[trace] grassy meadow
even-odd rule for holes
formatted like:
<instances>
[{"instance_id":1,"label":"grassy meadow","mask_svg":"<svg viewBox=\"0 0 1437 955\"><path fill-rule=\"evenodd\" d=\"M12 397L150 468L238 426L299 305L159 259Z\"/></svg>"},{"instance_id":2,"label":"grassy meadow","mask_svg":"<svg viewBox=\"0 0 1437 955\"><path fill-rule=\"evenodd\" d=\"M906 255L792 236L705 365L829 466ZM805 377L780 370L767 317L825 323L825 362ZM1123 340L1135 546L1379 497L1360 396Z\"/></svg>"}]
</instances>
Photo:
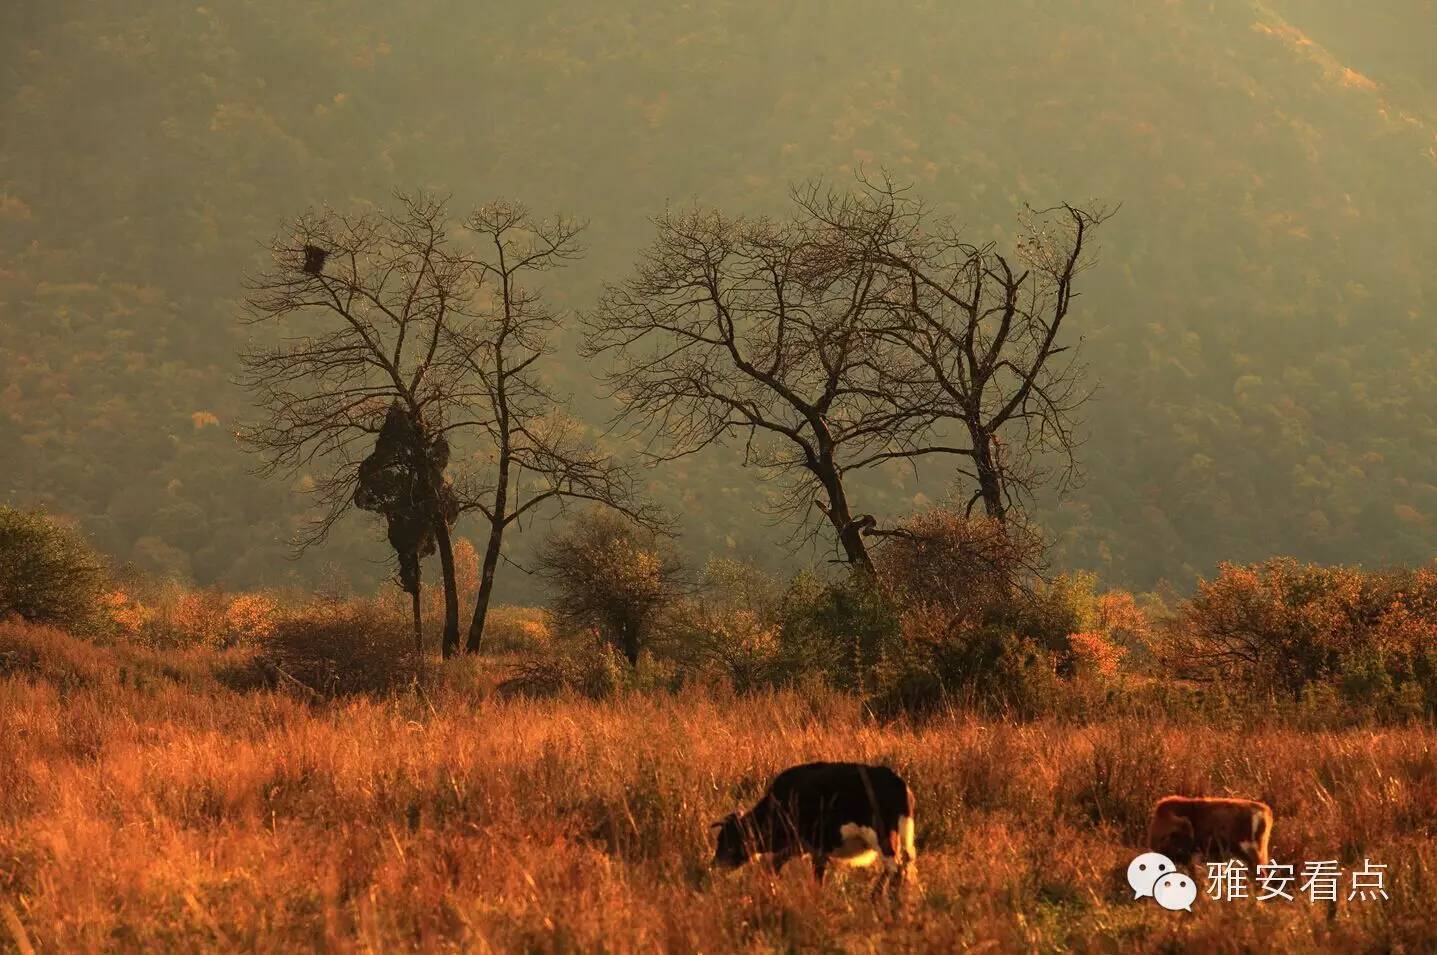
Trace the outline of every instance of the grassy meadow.
<instances>
[{"instance_id":1,"label":"grassy meadow","mask_svg":"<svg viewBox=\"0 0 1437 955\"><path fill-rule=\"evenodd\" d=\"M1437 840L1437 735L1429 723L1324 729L1221 710L1179 718L1156 707L1117 708L1086 718L1001 719L956 707L919 721L874 719L853 695L815 687L739 695L717 686L621 694L601 702L570 694L539 700L495 692L503 658L431 662L408 685L359 694L318 692L258 661L252 647L165 648L78 639L54 628L0 622L0 951L667 952L788 951L1189 952L1428 952L1437 950ZM869 900L870 872L843 873L819 889L802 862L773 877L753 867L726 874L708 870L707 824L751 802L781 767L816 758L873 760L897 767L917 793L920 884L895 910ZM1337 858L1349 870L1368 858L1388 866L1387 901L1342 903L1213 901L1201 893L1190 915L1132 899L1123 871L1141 845L1150 803L1170 792L1267 798L1277 812L1272 851L1279 861Z\"/></svg>"}]
</instances>

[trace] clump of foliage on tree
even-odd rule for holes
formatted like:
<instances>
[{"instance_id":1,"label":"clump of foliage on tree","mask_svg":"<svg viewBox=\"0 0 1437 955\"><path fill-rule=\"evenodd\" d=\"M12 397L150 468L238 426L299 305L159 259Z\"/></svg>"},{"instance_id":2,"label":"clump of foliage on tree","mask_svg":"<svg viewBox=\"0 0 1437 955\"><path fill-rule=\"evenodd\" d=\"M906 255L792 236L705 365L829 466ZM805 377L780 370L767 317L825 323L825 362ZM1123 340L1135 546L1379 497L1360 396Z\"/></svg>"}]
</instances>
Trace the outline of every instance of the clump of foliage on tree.
<instances>
[{"instance_id":1,"label":"clump of foliage on tree","mask_svg":"<svg viewBox=\"0 0 1437 955\"><path fill-rule=\"evenodd\" d=\"M397 557L397 579L402 590L410 595L416 648L422 652L421 593L421 559L436 552L433 523L437 516L452 526L460 511L449 480L443 475L450 455L447 440L426 441L421 427L416 426L398 400L391 404L371 454L360 463L354 497L355 507L383 515L386 521L388 540Z\"/></svg>"}]
</instances>

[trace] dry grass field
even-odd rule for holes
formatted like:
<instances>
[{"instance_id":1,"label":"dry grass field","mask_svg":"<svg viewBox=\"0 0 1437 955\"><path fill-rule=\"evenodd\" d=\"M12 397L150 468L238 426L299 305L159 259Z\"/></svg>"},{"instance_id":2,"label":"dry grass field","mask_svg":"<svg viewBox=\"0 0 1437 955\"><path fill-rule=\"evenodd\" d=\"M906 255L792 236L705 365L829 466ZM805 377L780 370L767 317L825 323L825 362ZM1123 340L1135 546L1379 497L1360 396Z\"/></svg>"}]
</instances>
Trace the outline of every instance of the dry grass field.
<instances>
[{"instance_id":1,"label":"dry grass field","mask_svg":"<svg viewBox=\"0 0 1437 955\"><path fill-rule=\"evenodd\" d=\"M989 721L958 712L917 724L873 722L850 697L820 692L737 697L717 691L628 695L614 702L504 700L493 693L486 662L447 664L426 691L326 700L292 690L243 688L226 674L241 651L157 651L91 645L56 631L0 623L0 950L25 952L154 951L600 951L1437 952L1437 733L1429 726L1308 732L1234 718L1196 725L1133 714L1090 723ZM895 766L917 791L920 880L896 911L869 900L867 872L845 874L818 889L801 862L774 878L752 867L728 875L708 871L707 823L751 802L777 769L815 757L873 760ZM1171 791L1265 797L1277 811L1273 850L1279 861L1337 858L1349 869L1367 859L1388 865L1387 901L1324 903L1197 900L1190 915L1132 899L1122 871L1141 843L1148 805Z\"/></svg>"}]
</instances>

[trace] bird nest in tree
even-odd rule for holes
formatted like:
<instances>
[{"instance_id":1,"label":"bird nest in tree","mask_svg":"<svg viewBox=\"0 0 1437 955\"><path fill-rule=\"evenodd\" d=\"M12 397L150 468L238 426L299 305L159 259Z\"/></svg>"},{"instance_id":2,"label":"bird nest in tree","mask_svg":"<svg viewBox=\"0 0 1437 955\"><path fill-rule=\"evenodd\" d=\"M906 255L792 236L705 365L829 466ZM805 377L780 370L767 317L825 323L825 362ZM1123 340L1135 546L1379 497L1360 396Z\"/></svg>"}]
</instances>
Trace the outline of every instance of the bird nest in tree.
<instances>
[{"instance_id":1,"label":"bird nest in tree","mask_svg":"<svg viewBox=\"0 0 1437 955\"><path fill-rule=\"evenodd\" d=\"M305 244L303 248L304 259L303 270L312 275L317 275L321 274L328 255L328 251L318 246L311 244Z\"/></svg>"}]
</instances>

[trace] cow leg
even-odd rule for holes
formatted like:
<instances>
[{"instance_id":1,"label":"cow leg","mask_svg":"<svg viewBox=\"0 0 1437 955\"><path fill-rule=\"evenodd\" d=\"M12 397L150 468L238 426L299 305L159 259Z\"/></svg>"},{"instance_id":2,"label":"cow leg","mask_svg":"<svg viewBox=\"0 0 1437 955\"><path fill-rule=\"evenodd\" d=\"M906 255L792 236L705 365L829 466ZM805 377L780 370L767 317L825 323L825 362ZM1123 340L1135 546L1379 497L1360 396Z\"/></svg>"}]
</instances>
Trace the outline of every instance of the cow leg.
<instances>
[{"instance_id":1,"label":"cow leg","mask_svg":"<svg viewBox=\"0 0 1437 955\"><path fill-rule=\"evenodd\" d=\"M896 899L903 881L903 869L895 856L883 852L880 857L881 872L873 890L873 898L878 898L886 889L890 898Z\"/></svg>"},{"instance_id":2,"label":"cow leg","mask_svg":"<svg viewBox=\"0 0 1437 955\"><path fill-rule=\"evenodd\" d=\"M1243 841L1238 843L1234 856L1255 873L1258 865L1265 865L1267 860L1260 844L1255 841Z\"/></svg>"},{"instance_id":3,"label":"cow leg","mask_svg":"<svg viewBox=\"0 0 1437 955\"><path fill-rule=\"evenodd\" d=\"M902 835L896 829L888 831L880 841L879 861L881 868L881 873L874 888L874 899L886 888L891 899L897 900L904 878L904 859L902 854L904 850Z\"/></svg>"},{"instance_id":4,"label":"cow leg","mask_svg":"<svg viewBox=\"0 0 1437 955\"><path fill-rule=\"evenodd\" d=\"M770 854L766 859L766 863L771 872L775 875L779 874L786 863L794 857L794 853L785 850Z\"/></svg>"},{"instance_id":5,"label":"cow leg","mask_svg":"<svg viewBox=\"0 0 1437 955\"><path fill-rule=\"evenodd\" d=\"M819 852L815 852L813 856L813 869L816 882L821 886L824 882L828 860L826 854Z\"/></svg>"},{"instance_id":6,"label":"cow leg","mask_svg":"<svg viewBox=\"0 0 1437 955\"><path fill-rule=\"evenodd\" d=\"M1258 864L1265 865L1269 862L1269 852L1271 829L1269 820L1270 814L1265 811L1255 815L1253 826L1253 846L1251 853Z\"/></svg>"}]
</instances>

